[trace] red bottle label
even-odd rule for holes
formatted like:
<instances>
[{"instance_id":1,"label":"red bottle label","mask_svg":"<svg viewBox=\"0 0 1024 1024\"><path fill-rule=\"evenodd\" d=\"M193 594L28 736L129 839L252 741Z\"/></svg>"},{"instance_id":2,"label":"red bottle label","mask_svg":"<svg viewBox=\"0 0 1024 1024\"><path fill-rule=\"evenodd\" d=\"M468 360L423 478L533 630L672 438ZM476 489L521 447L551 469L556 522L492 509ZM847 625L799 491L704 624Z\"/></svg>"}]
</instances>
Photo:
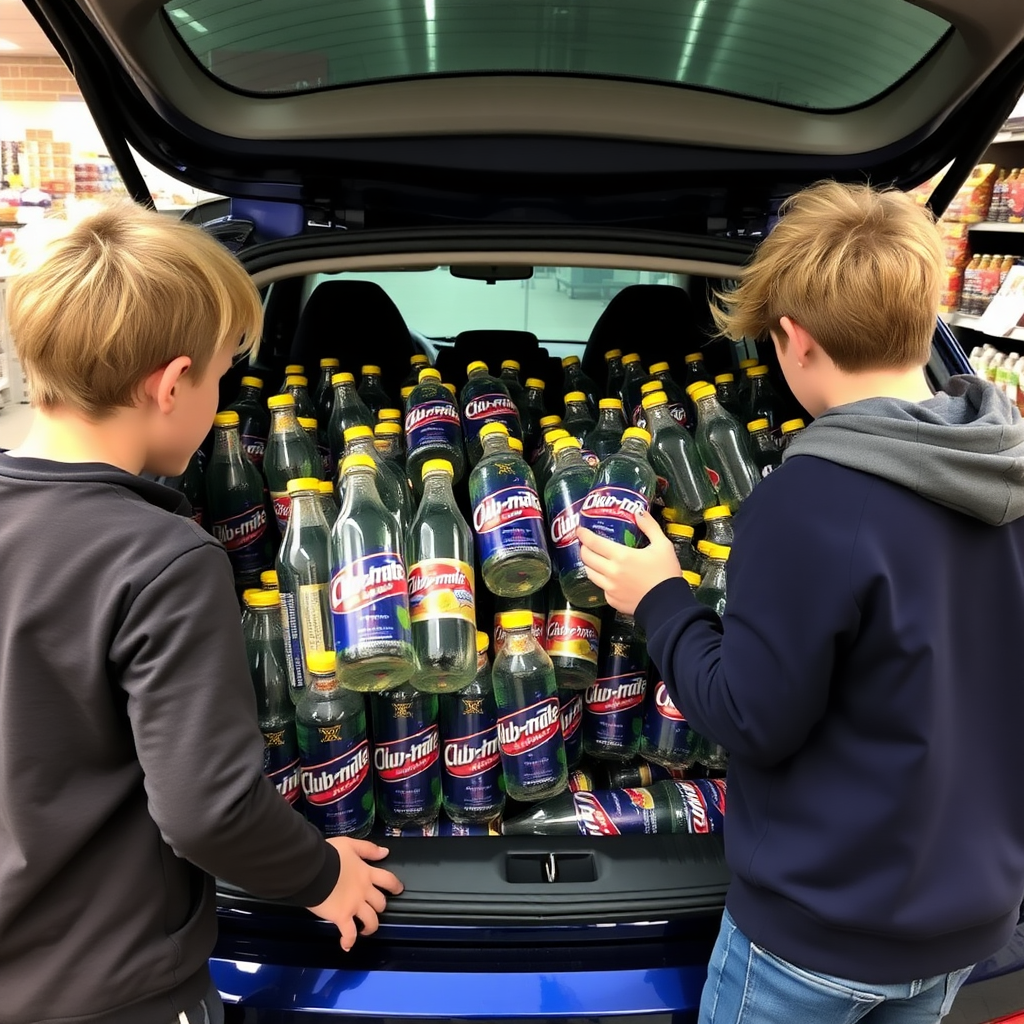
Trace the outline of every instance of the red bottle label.
<instances>
[{"instance_id":1,"label":"red bottle label","mask_svg":"<svg viewBox=\"0 0 1024 1024\"><path fill-rule=\"evenodd\" d=\"M566 609L550 613L547 623L547 633L544 646L552 658L578 658L596 665L598 660L598 654L600 631L600 618L574 609Z\"/></svg>"},{"instance_id":2,"label":"red bottle label","mask_svg":"<svg viewBox=\"0 0 1024 1024\"><path fill-rule=\"evenodd\" d=\"M505 756L518 757L549 742L558 736L561 726L561 717L558 697L552 697L498 719L498 734L501 751Z\"/></svg>"},{"instance_id":3,"label":"red bottle label","mask_svg":"<svg viewBox=\"0 0 1024 1024\"><path fill-rule=\"evenodd\" d=\"M428 770L439 761L439 734L436 724L412 735L388 742L378 742L374 750L374 765L381 783L396 783L405 781Z\"/></svg>"}]
</instances>

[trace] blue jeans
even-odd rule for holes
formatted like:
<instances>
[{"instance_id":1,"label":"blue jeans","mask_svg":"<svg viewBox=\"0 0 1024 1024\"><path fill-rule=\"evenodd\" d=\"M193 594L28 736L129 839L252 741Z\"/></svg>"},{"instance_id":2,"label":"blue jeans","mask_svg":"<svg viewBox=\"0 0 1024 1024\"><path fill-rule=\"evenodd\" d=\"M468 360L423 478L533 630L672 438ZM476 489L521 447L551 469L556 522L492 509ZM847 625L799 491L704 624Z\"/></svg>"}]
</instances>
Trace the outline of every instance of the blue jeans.
<instances>
[{"instance_id":1,"label":"blue jeans","mask_svg":"<svg viewBox=\"0 0 1024 1024\"><path fill-rule=\"evenodd\" d=\"M709 964L707 981L702 994L698 1024L850 1024L862 1020L869 1024L937 1024L949 1010L956 994L973 967L967 967L947 974L900 984L865 984L807 970L791 964L751 942L738 928L727 910Z\"/></svg>"}]
</instances>

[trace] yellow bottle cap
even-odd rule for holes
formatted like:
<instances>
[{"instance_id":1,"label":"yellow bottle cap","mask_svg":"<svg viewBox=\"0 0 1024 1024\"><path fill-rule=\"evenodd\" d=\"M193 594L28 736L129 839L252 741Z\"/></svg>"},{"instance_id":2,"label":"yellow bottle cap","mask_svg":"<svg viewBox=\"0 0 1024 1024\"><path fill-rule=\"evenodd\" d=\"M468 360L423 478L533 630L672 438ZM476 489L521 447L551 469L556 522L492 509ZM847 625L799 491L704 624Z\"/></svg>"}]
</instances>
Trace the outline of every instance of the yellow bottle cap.
<instances>
[{"instance_id":1,"label":"yellow bottle cap","mask_svg":"<svg viewBox=\"0 0 1024 1024\"><path fill-rule=\"evenodd\" d=\"M418 382L430 381L441 382L441 373L432 367L426 367L419 371Z\"/></svg>"},{"instance_id":2,"label":"yellow bottle cap","mask_svg":"<svg viewBox=\"0 0 1024 1024\"><path fill-rule=\"evenodd\" d=\"M768 429L769 425L769 421L765 418L758 418L747 423L748 432L753 432L764 429Z\"/></svg>"},{"instance_id":3,"label":"yellow bottle cap","mask_svg":"<svg viewBox=\"0 0 1024 1024\"><path fill-rule=\"evenodd\" d=\"M663 381L657 380L652 381L648 381L641 385L641 395L646 395L664 389Z\"/></svg>"},{"instance_id":4,"label":"yellow bottle cap","mask_svg":"<svg viewBox=\"0 0 1024 1024\"><path fill-rule=\"evenodd\" d=\"M533 615L531 611L527 610L515 610L499 613L499 623L501 627L507 630L513 629L532 628L533 620Z\"/></svg>"},{"instance_id":5,"label":"yellow bottle cap","mask_svg":"<svg viewBox=\"0 0 1024 1024\"><path fill-rule=\"evenodd\" d=\"M586 402L587 398L585 393L581 391L573 391L564 395L564 400L566 403L573 402Z\"/></svg>"},{"instance_id":6,"label":"yellow bottle cap","mask_svg":"<svg viewBox=\"0 0 1024 1024\"><path fill-rule=\"evenodd\" d=\"M319 478L295 478L287 482L286 489L289 495L299 492L303 492L307 491L311 492L318 493L320 482Z\"/></svg>"},{"instance_id":7,"label":"yellow bottle cap","mask_svg":"<svg viewBox=\"0 0 1024 1024\"><path fill-rule=\"evenodd\" d=\"M369 364L361 366L361 375L381 375L381 368L376 365Z\"/></svg>"},{"instance_id":8,"label":"yellow bottle cap","mask_svg":"<svg viewBox=\"0 0 1024 1024\"><path fill-rule=\"evenodd\" d=\"M253 376L244 376L241 381L242 385L261 389L264 383L261 378Z\"/></svg>"},{"instance_id":9,"label":"yellow bottle cap","mask_svg":"<svg viewBox=\"0 0 1024 1024\"><path fill-rule=\"evenodd\" d=\"M699 552L705 555L709 554L711 548L715 546L712 542L705 540L700 540L696 545L698 552Z\"/></svg>"},{"instance_id":10,"label":"yellow bottle cap","mask_svg":"<svg viewBox=\"0 0 1024 1024\"><path fill-rule=\"evenodd\" d=\"M610 398L603 398L599 400L599 409L617 410L621 412L623 407L620 399Z\"/></svg>"},{"instance_id":11,"label":"yellow bottle cap","mask_svg":"<svg viewBox=\"0 0 1024 1024\"><path fill-rule=\"evenodd\" d=\"M706 509L703 514L703 518L705 522L723 518L730 517L731 513L729 507L725 505L718 505Z\"/></svg>"},{"instance_id":12,"label":"yellow bottle cap","mask_svg":"<svg viewBox=\"0 0 1024 1024\"><path fill-rule=\"evenodd\" d=\"M333 496L334 492L334 485L329 481L320 481L318 491L322 494L329 494Z\"/></svg>"},{"instance_id":13,"label":"yellow bottle cap","mask_svg":"<svg viewBox=\"0 0 1024 1024\"><path fill-rule=\"evenodd\" d=\"M729 559L731 549L729 546L719 545L711 543L708 546L707 556L714 559L726 561Z\"/></svg>"},{"instance_id":14,"label":"yellow bottle cap","mask_svg":"<svg viewBox=\"0 0 1024 1024\"><path fill-rule=\"evenodd\" d=\"M378 411L378 419L381 421L400 421L404 418L401 410L396 408L383 408Z\"/></svg>"},{"instance_id":15,"label":"yellow bottle cap","mask_svg":"<svg viewBox=\"0 0 1024 1024\"><path fill-rule=\"evenodd\" d=\"M697 352L693 353L690 353L685 356L685 363L690 364L695 363L699 361L703 361L703 357L702 353Z\"/></svg>"},{"instance_id":16,"label":"yellow bottle cap","mask_svg":"<svg viewBox=\"0 0 1024 1024\"><path fill-rule=\"evenodd\" d=\"M552 445L552 449L556 455L561 451L570 448L582 449L582 444L577 437L566 436L556 439Z\"/></svg>"},{"instance_id":17,"label":"yellow bottle cap","mask_svg":"<svg viewBox=\"0 0 1024 1024\"><path fill-rule=\"evenodd\" d=\"M336 656L334 651L309 651L306 658L307 665L311 673L318 675L333 675L336 670Z\"/></svg>"},{"instance_id":18,"label":"yellow bottle cap","mask_svg":"<svg viewBox=\"0 0 1024 1024\"><path fill-rule=\"evenodd\" d=\"M413 386L408 386L400 388L400 396L403 402L407 402L408 399L411 395L414 388Z\"/></svg>"},{"instance_id":19,"label":"yellow bottle cap","mask_svg":"<svg viewBox=\"0 0 1024 1024\"><path fill-rule=\"evenodd\" d=\"M214 425L220 427L227 427L238 426L240 422L240 418L237 412L232 411L218 412L214 418Z\"/></svg>"},{"instance_id":20,"label":"yellow bottle cap","mask_svg":"<svg viewBox=\"0 0 1024 1024\"><path fill-rule=\"evenodd\" d=\"M641 405L645 409L656 407L667 404L668 399L666 393L661 389L659 384L659 390L655 390L645 394L641 401Z\"/></svg>"},{"instance_id":21,"label":"yellow bottle cap","mask_svg":"<svg viewBox=\"0 0 1024 1024\"><path fill-rule=\"evenodd\" d=\"M631 363L640 361L640 356L636 353L630 353L622 357L622 361L623 365L631 364Z\"/></svg>"},{"instance_id":22,"label":"yellow bottle cap","mask_svg":"<svg viewBox=\"0 0 1024 1024\"><path fill-rule=\"evenodd\" d=\"M751 378L760 377L768 374L769 370L767 366L761 365L755 365L747 370L747 376Z\"/></svg>"},{"instance_id":23,"label":"yellow bottle cap","mask_svg":"<svg viewBox=\"0 0 1024 1024\"><path fill-rule=\"evenodd\" d=\"M723 384L733 382L735 378L732 373L725 373L714 376L714 384Z\"/></svg>"},{"instance_id":24,"label":"yellow bottle cap","mask_svg":"<svg viewBox=\"0 0 1024 1024\"><path fill-rule=\"evenodd\" d=\"M692 398L695 390L701 387L705 386L706 382L702 381L696 381L686 386L685 390L687 394Z\"/></svg>"},{"instance_id":25,"label":"yellow bottle cap","mask_svg":"<svg viewBox=\"0 0 1024 1024\"><path fill-rule=\"evenodd\" d=\"M476 360L469 363L466 368L467 374L470 374L477 370L482 370L487 373L489 369L486 362L480 360Z\"/></svg>"},{"instance_id":26,"label":"yellow bottle cap","mask_svg":"<svg viewBox=\"0 0 1024 1024\"><path fill-rule=\"evenodd\" d=\"M570 355L562 358L561 362L563 367L567 367L574 364L578 364L580 361L579 357L574 355Z\"/></svg>"},{"instance_id":27,"label":"yellow bottle cap","mask_svg":"<svg viewBox=\"0 0 1024 1024\"><path fill-rule=\"evenodd\" d=\"M443 472L451 477L455 476L452 464L449 460L441 459L429 459L424 462L422 469L422 477L425 479L428 474L432 472Z\"/></svg>"},{"instance_id":28,"label":"yellow bottle cap","mask_svg":"<svg viewBox=\"0 0 1024 1024\"><path fill-rule=\"evenodd\" d=\"M300 426L307 430L317 430L318 422L315 418L305 417L297 417L297 420Z\"/></svg>"},{"instance_id":29,"label":"yellow bottle cap","mask_svg":"<svg viewBox=\"0 0 1024 1024\"><path fill-rule=\"evenodd\" d=\"M562 422L562 418L557 415L547 415L540 419L539 424L542 429L547 429L553 427Z\"/></svg>"},{"instance_id":30,"label":"yellow bottle cap","mask_svg":"<svg viewBox=\"0 0 1024 1024\"><path fill-rule=\"evenodd\" d=\"M264 590L255 588L244 591L243 596L243 600L248 607L255 608L271 608L280 606L280 595L278 590Z\"/></svg>"},{"instance_id":31,"label":"yellow bottle cap","mask_svg":"<svg viewBox=\"0 0 1024 1024\"><path fill-rule=\"evenodd\" d=\"M567 430L559 428L555 428L544 432L543 439L547 445L552 446L557 439L570 436Z\"/></svg>"},{"instance_id":32,"label":"yellow bottle cap","mask_svg":"<svg viewBox=\"0 0 1024 1024\"><path fill-rule=\"evenodd\" d=\"M751 367L758 365L758 360L755 358L748 358L740 361L739 366L740 370L745 370Z\"/></svg>"},{"instance_id":33,"label":"yellow bottle cap","mask_svg":"<svg viewBox=\"0 0 1024 1024\"><path fill-rule=\"evenodd\" d=\"M447 382L443 383L443 387L447 389L451 394L454 398L457 394L457 390L455 385Z\"/></svg>"},{"instance_id":34,"label":"yellow bottle cap","mask_svg":"<svg viewBox=\"0 0 1024 1024\"><path fill-rule=\"evenodd\" d=\"M296 375L300 375L304 374L305 370L304 366L297 364L288 364L285 368L285 376Z\"/></svg>"},{"instance_id":35,"label":"yellow bottle cap","mask_svg":"<svg viewBox=\"0 0 1024 1024\"><path fill-rule=\"evenodd\" d=\"M804 429L806 425L805 421L801 418L791 419L781 424L781 432L785 434L793 432L797 430Z\"/></svg>"},{"instance_id":36,"label":"yellow bottle cap","mask_svg":"<svg viewBox=\"0 0 1024 1024\"><path fill-rule=\"evenodd\" d=\"M319 364L321 369L340 366L340 359L331 357L320 358Z\"/></svg>"},{"instance_id":37,"label":"yellow bottle cap","mask_svg":"<svg viewBox=\"0 0 1024 1024\"><path fill-rule=\"evenodd\" d=\"M488 650L490 641L489 636L485 631L477 631L476 636L476 646L478 655Z\"/></svg>"},{"instance_id":38,"label":"yellow bottle cap","mask_svg":"<svg viewBox=\"0 0 1024 1024\"><path fill-rule=\"evenodd\" d=\"M646 445L650 445L651 435L646 429L635 427L629 427L623 432L622 441L633 439L641 441Z\"/></svg>"},{"instance_id":39,"label":"yellow bottle cap","mask_svg":"<svg viewBox=\"0 0 1024 1024\"><path fill-rule=\"evenodd\" d=\"M654 374L662 372L668 372L670 369L670 363L663 361L651 365L648 369L650 373Z\"/></svg>"},{"instance_id":40,"label":"yellow bottle cap","mask_svg":"<svg viewBox=\"0 0 1024 1024\"><path fill-rule=\"evenodd\" d=\"M403 428L400 424L393 421L383 421L375 425L374 430L375 436L396 436L401 434Z\"/></svg>"},{"instance_id":41,"label":"yellow bottle cap","mask_svg":"<svg viewBox=\"0 0 1024 1024\"><path fill-rule=\"evenodd\" d=\"M359 424L345 429L343 433L343 438L346 444L353 440L364 438L369 438L373 436L373 429L363 424Z\"/></svg>"},{"instance_id":42,"label":"yellow bottle cap","mask_svg":"<svg viewBox=\"0 0 1024 1024\"><path fill-rule=\"evenodd\" d=\"M701 576L695 572L689 570L685 570L681 573L683 578L691 587L695 588L701 584Z\"/></svg>"},{"instance_id":43,"label":"yellow bottle cap","mask_svg":"<svg viewBox=\"0 0 1024 1024\"><path fill-rule=\"evenodd\" d=\"M268 397L267 404L269 409L287 408L295 406L295 401L293 396L289 394L281 394Z\"/></svg>"},{"instance_id":44,"label":"yellow bottle cap","mask_svg":"<svg viewBox=\"0 0 1024 1024\"><path fill-rule=\"evenodd\" d=\"M369 468L376 472L376 464L374 458L366 454L360 453L347 456L343 459L341 467L343 474L353 469L365 468Z\"/></svg>"},{"instance_id":45,"label":"yellow bottle cap","mask_svg":"<svg viewBox=\"0 0 1024 1024\"><path fill-rule=\"evenodd\" d=\"M517 438L510 436L508 440L509 445L512 451L518 454L522 454L524 450L523 442Z\"/></svg>"},{"instance_id":46,"label":"yellow bottle cap","mask_svg":"<svg viewBox=\"0 0 1024 1024\"><path fill-rule=\"evenodd\" d=\"M667 535L671 537L685 537L691 540L694 535L694 530L692 526L672 522L667 526L666 531Z\"/></svg>"},{"instance_id":47,"label":"yellow bottle cap","mask_svg":"<svg viewBox=\"0 0 1024 1024\"><path fill-rule=\"evenodd\" d=\"M344 383L354 383L355 378L353 374L349 372L341 372L332 375L331 380L332 387Z\"/></svg>"},{"instance_id":48,"label":"yellow bottle cap","mask_svg":"<svg viewBox=\"0 0 1024 1024\"><path fill-rule=\"evenodd\" d=\"M299 386L306 387L308 384L308 378L301 375L289 375L285 381L285 386L291 387L292 386Z\"/></svg>"},{"instance_id":49,"label":"yellow bottle cap","mask_svg":"<svg viewBox=\"0 0 1024 1024\"><path fill-rule=\"evenodd\" d=\"M260 581L263 586L277 588L278 586L278 576L276 570L264 570L260 576Z\"/></svg>"},{"instance_id":50,"label":"yellow bottle cap","mask_svg":"<svg viewBox=\"0 0 1024 1024\"><path fill-rule=\"evenodd\" d=\"M544 390L546 386L544 381L541 379L533 377L526 379L525 385L526 387L540 390Z\"/></svg>"},{"instance_id":51,"label":"yellow bottle cap","mask_svg":"<svg viewBox=\"0 0 1024 1024\"><path fill-rule=\"evenodd\" d=\"M616 348L606 351L604 354L604 360L609 361L614 358L620 358L622 355L621 349Z\"/></svg>"},{"instance_id":52,"label":"yellow bottle cap","mask_svg":"<svg viewBox=\"0 0 1024 1024\"><path fill-rule=\"evenodd\" d=\"M423 354L416 354L410 357L410 363L412 367L423 366L425 367L429 365L429 357Z\"/></svg>"},{"instance_id":53,"label":"yellow bottle cap","mask_svg":"<svg viewBox=\"0 0 1024 1024\"><path fill-rule=\"evenodd\" d=\"M709 396L714 397L717 393L714 385L702 383L694 387L690 393L691 397L694 401L698 401Z\"/></svg>"},{"instance_id":54,"label":"yellow bottle cap","mask_svg":"<svg viewBox=\"0 0 1024 1024\"><path fill-rule=\"evenodd\" d=\"M662 510L661 517L667 523L674 523L678 522L678 514L672 509L667 507Z\"/></svg>"},{"instance_id":55,"label":"yellow bottle cap","mask_svg":"<svg viewBox=\"0 0 1024 1024\"><path fill-rule=\"evenodd\" d=\"M509 359L501 362L501 369L513 369L518 372L521 367L520 363L516 360Z\"/></svg>"},{"instance_id":56,"label":"yellow bottle cap","mask_svg":"<svg viewBox=\"0 0 1024 1024\"><path fill-rule=\"evenodd\" d=\"M508 428L505 424L496 422L486 423L479 431L479 438L501 434L507 437L509 434Z\"/></svg>"}]
</instances>

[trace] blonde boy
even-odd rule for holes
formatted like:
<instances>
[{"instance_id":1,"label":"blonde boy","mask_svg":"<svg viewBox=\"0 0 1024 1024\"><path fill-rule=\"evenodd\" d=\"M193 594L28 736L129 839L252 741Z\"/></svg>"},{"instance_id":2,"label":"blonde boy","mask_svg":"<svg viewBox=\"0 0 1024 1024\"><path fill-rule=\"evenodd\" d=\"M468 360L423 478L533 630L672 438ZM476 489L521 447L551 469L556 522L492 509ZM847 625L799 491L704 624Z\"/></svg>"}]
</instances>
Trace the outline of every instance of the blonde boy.
<instances>
[{"instance_id":1,"label":"blonde boy","mask_svg":"<svg viewBox=\"0 0 1024 1024\"><path fill-rule=\"evenodd\" d=\"M0 648L0 1014L6 1024L46 1021L145 1024L221 1019L222 1010L206 969L216 936L213 875L258 894L309 907L338 926L346 950L355 942L357 918L371 933L388 892L402 890L394 874L366 863L387 855L374 843L323 839L262 777L263 752L227 556L221 545L194 524L181 494L139 475L179 475L208 430L217 406L219 377L258 339L263 320L258 294L239 263L203 232L124 202L100 209L43 237L24 256L25 270L9 284L8 317L36 412L25 444L0 456L0 569L3 597Z\"/></svg>"},{"instance_id":2,"label":"blonde boy","mask_svg":"<svg viewBox=\"0 0 1024 1024\"><path fill-rule=\"evenodd\" d=\"M973 964L999 950L1013 933L1024 894L1024 789L1019 782L1019 728L1024 716L1024 687L1019 686L1019 633L1024 614L1024 429L1017 411L997 389L973 377L954 377L934 397L926 378L943 267L942 248L930 216L902 193L823 182L793 197L716 319L727 337L772 337L782 371L795 396L816 419L738 511L726 611L721 619L693 599L666 539L648 514L640 523L651 545L631 551L581 530L587 570L616 608L635 615L673 698L693 728L731 751L725 847L733 878L701 1005L700 1024L820 1024L827 1021L922 1024L942 1019Z\"/></svg>"}]
</instances>

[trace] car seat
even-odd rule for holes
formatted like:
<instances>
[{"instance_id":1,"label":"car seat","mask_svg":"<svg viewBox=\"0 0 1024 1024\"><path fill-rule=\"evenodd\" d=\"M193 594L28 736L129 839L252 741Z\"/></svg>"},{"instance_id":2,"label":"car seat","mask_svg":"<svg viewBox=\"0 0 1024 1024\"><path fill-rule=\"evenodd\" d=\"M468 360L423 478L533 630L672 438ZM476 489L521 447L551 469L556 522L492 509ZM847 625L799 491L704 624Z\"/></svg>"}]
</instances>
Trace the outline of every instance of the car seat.
<instances>
[{"instance_id":1,"label":"car seat","mask_svg":"<svg viewBox=\"0 0 1024 1024\"><path fill-rule=\"evenodd\" d=\"M471 330L459 333L452 346L439 350L436 365L444 380L453 384L460 390L466 380L466 366L473 361L481 360L487 363L491 373L498 376L502 360L513 359L520 363L520 381L524 382L529 377L540 377L550 388L561 375L549 381L552 371L552 361L557 366L559 361L550 359L546 350L540 347L537 337L532 332L508 330Z\"/></svg>"}]
</instances>

